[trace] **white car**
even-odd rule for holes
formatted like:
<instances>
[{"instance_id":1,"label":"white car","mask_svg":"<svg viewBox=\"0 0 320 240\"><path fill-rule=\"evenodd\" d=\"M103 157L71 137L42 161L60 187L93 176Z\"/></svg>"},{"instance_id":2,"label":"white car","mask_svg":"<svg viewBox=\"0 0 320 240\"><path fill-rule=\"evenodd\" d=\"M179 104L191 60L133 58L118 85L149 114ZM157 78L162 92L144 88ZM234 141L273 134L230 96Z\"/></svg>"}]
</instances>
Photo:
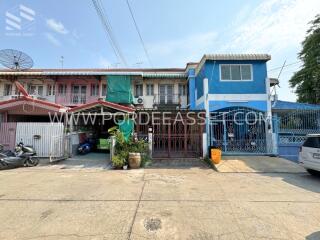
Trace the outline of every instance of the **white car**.
<instances>
[{"instance_id":1,"label":"white car","mask_svg":"<svg viewBox=\"0 0 320 240\"><path fill-rule=\"evenodd\" d=\"M316 175L320 175L320 134L312 134L308 135L306 140L302 146L300 150L299 159L299 164L305 168L310 174Z\"/></svg>"}]
</instances>

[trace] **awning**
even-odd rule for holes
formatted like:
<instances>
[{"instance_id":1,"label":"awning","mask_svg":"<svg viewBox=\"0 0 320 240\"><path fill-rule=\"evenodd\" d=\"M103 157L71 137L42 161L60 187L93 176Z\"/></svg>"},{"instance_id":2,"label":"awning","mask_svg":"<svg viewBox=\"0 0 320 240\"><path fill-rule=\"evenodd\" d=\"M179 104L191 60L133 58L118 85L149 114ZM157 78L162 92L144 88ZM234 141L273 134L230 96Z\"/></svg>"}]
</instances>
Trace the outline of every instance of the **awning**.
<instances>
[{"instance_id":1,"label":"awning","mask_svg":"<svg viewBox=\"0 0 320 240\"><path fill-rule=\"evenodd\" d=\"M103 109L105 108L114 111L118 111L126 113L132 113L136 110L135 109L131 107L118 104L102 100L98 100L98 101L86 104L69 109L68 113L69 112L75 113L78 112L100 112L102 107Z\"/></svg>"},{"instance_id":2,"label":"awning","mask_svg":"<svg viewBox=\"0 0 320 240\"><path fill-rule=\"evenodd\" d=\"M30 115L44 115L49 113L47 112L66 112L67 109L61 105L42 100L41 100L26 96L16 98L0 102L0 112L9 112L9 114Z\"/></svg>"}]
</instances>

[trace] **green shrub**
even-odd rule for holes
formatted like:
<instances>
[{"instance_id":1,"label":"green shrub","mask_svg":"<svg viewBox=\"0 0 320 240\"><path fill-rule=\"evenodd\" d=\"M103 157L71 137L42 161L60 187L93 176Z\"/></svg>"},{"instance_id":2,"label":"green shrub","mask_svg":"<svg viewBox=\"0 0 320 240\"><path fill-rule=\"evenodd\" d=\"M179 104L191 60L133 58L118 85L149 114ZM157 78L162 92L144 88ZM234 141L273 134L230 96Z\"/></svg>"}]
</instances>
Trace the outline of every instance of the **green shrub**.
<instances>
[{"instance_id":1,"label":"green shrub","mask_svg":"<svg viewBox=\"0 0 320 240\"><path fill-rule=\"evenodd\" d=\"M126 163L125 159L123 158L121 157L123 156L120 156L116 155L112 157L112 163L115 168L122 168Z\"/></svg>"},{"instance_id":2,"label":"green shrub","mask_svg":"<svg viewBox=\"0 0 320 240\"><path fill-rule=\"evenodd\" d=\"M143 140L137 140L132 137L132 136L126 141L122 132L121 133L117 127L113 127L108 130L108 132L116 138L115 151L115 155L124 160L125 165L128 161L129 153L141 153L142 166L146 166L146 163L150 162L149 151L147 142Z\"/></svg>"}]
</instances>

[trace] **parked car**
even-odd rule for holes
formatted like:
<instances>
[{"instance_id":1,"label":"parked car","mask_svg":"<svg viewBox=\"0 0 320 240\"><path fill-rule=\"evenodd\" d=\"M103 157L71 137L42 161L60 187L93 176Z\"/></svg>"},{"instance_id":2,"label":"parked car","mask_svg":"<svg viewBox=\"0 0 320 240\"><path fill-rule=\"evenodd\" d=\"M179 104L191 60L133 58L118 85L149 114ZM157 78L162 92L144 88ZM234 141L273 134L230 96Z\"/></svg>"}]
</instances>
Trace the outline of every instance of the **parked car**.
<instances>
[{"instance_id":1,"label":"parked car","mask_svg":"<svg viewBox=\"0 0 320 240\"><path fill-rule=\"evenodd\" d=\"M299 161L300 165L304 167L310 174L315 175L320 175L320 134L311 134L309 135L308 135L306 140L303 144L300 150L299 159Z\"/></svg>"}]
</instances>

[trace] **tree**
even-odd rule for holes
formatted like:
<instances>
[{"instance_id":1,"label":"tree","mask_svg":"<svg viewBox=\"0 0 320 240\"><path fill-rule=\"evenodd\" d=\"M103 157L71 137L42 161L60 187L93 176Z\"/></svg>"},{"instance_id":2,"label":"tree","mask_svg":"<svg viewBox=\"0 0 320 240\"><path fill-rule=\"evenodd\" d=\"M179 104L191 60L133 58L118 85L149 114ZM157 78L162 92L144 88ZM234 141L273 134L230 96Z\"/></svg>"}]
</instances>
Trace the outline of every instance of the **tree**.
<instances>
[{"instance_id":1,"label":"tree","mask_svg":"<svg viewBox=\"0 0 320 240\"><path fill-rule=\"evenodd\" d=\"M305 39L302 43L302 49L298 56L303 63L302 69L295 73L289 81L291 87L296 88L295 92L298 97L298 102L320 104L320 15L317 15L314 20L310 22L311 26L307 32L307 35Z\"/></svg>"}]
</instances>

